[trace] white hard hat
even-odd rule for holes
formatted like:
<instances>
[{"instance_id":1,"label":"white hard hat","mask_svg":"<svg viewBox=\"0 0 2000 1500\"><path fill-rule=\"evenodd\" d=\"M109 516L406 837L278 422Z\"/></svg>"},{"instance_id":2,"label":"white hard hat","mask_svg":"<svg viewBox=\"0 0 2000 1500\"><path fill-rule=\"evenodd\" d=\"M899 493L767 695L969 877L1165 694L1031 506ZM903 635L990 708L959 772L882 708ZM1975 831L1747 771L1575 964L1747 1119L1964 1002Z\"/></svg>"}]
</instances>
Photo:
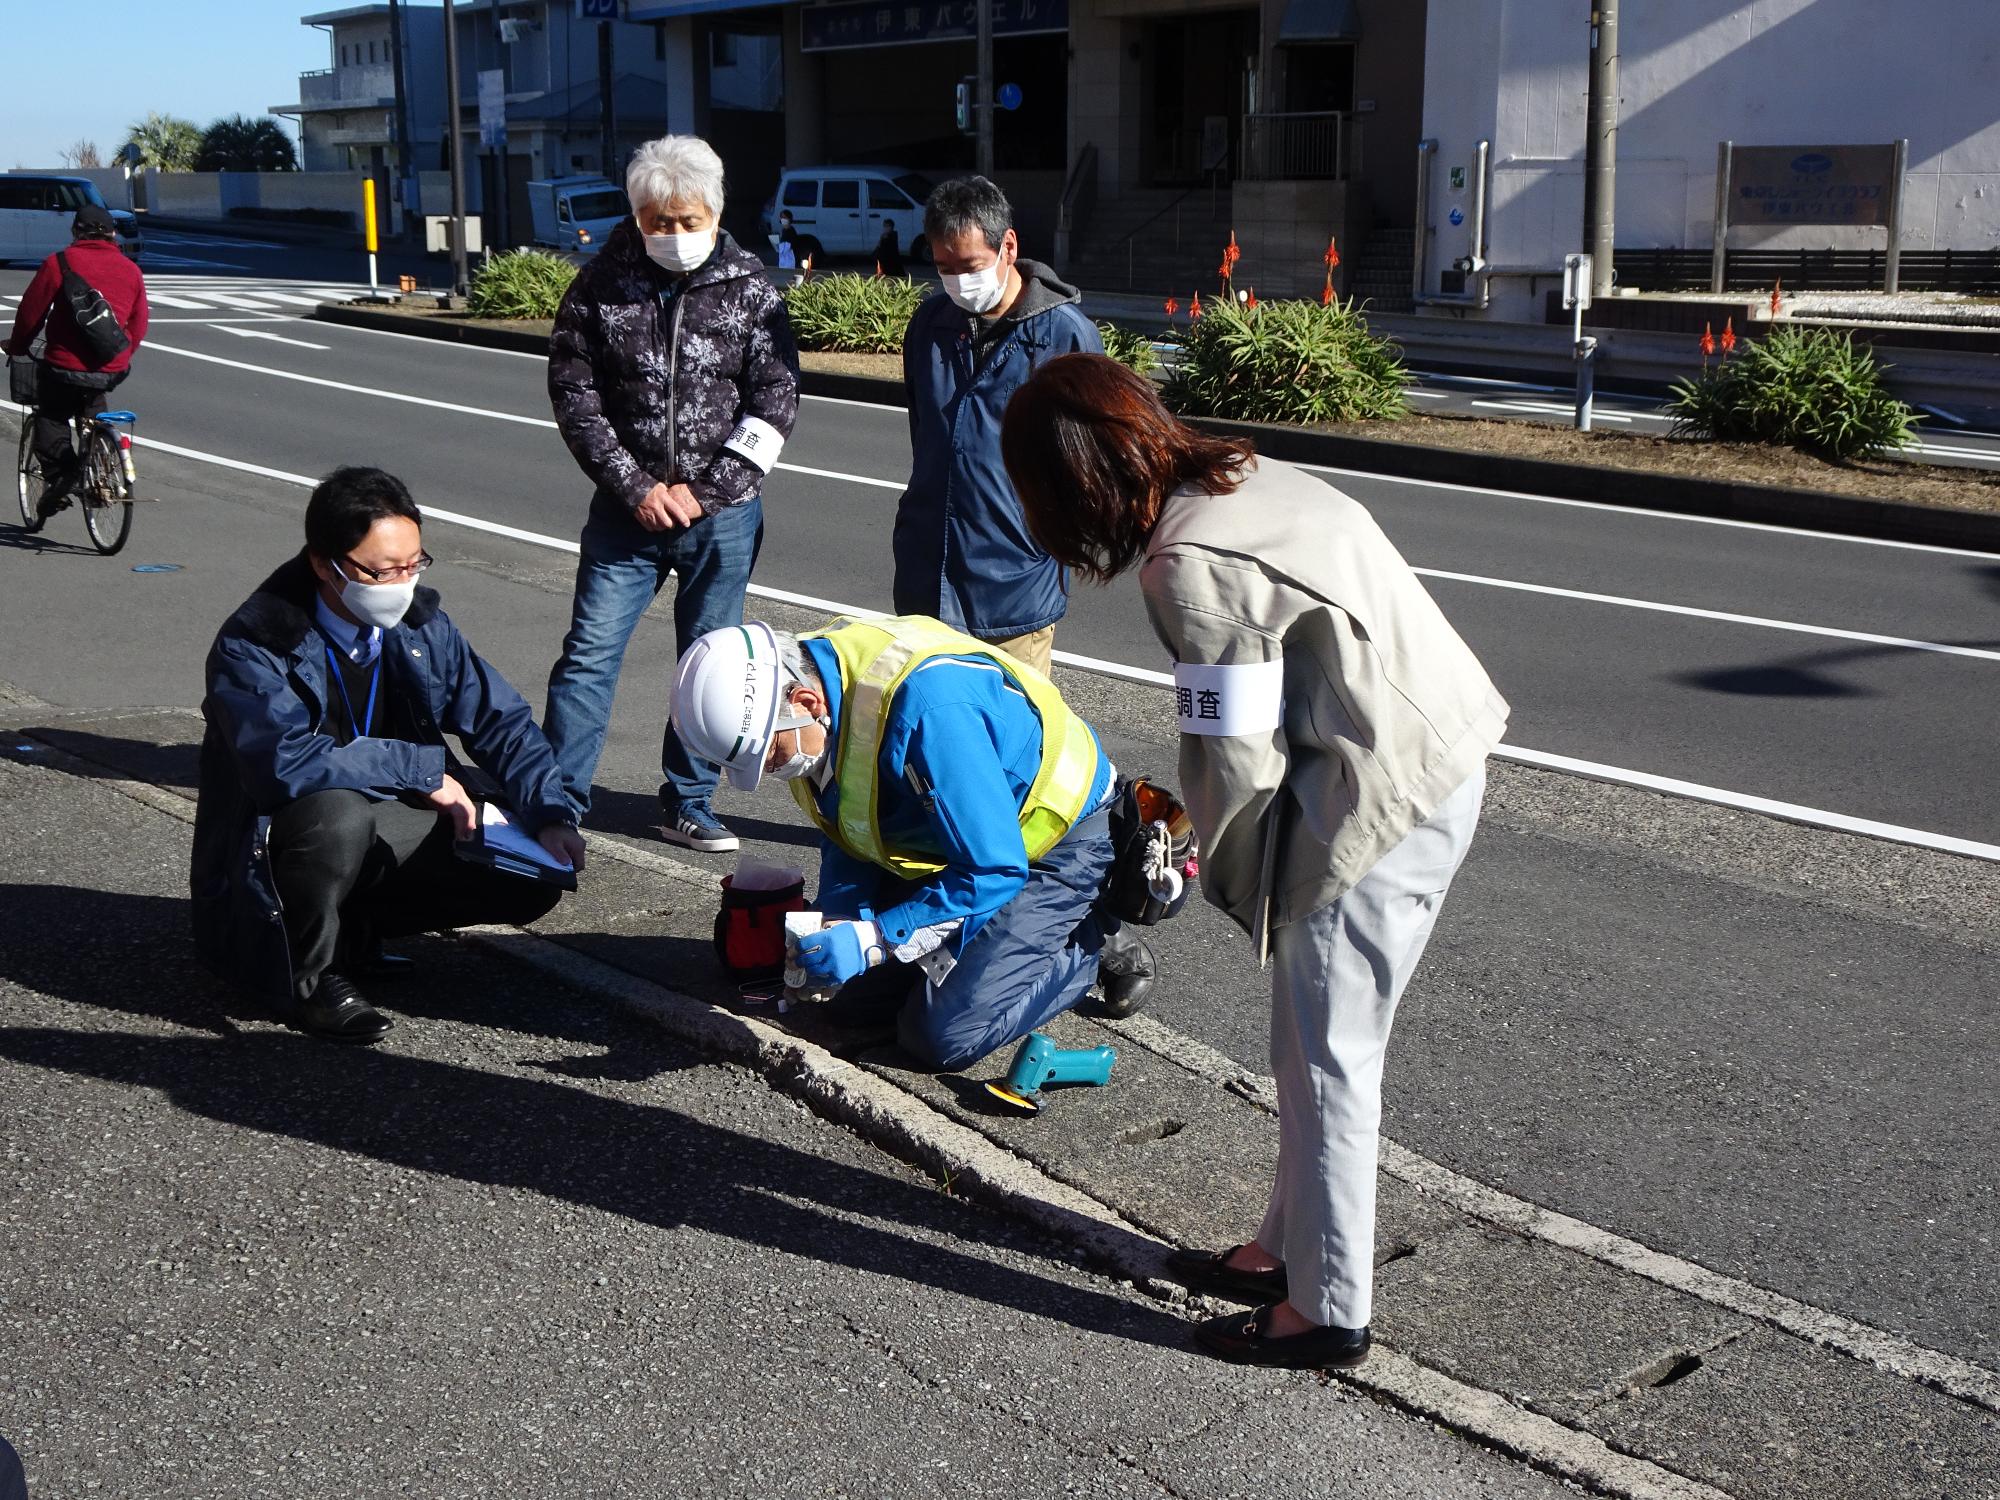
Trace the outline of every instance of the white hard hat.
<instances>
[{"instance_id":1,"label":"white hard hat","mask_svg":"<svg viewBox=\"0 0 2000 1500\"><path fill-rule=\"evenodd\" d=\"M781 665L775 634L764 622L753 621L708 633L698 638L680 658L673 689L671 721L690 754L720 765L738 789L753 791L762 779L765 757L780 706Z\"/></svg>"}]
</instances>

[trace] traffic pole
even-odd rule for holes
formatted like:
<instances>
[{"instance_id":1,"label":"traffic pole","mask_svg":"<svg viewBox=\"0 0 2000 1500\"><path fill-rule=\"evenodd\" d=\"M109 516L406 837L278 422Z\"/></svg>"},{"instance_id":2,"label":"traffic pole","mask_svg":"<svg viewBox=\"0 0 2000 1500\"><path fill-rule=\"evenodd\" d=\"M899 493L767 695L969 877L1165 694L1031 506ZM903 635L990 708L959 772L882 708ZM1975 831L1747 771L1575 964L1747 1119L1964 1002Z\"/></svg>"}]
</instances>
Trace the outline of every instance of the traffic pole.
<instances>
[{"instance_id":1,"label":"traffic pole","mask_svg":"<svg viewBox=\"0 0 2000 1500\"><path fill-rule=\"evenodd\" d=\"M368 176L363 181L365 245L368 255L370 295L379 293L377 270L378 226L376 198L376 186L373 176Z\"/></svg>"}]
</instances>

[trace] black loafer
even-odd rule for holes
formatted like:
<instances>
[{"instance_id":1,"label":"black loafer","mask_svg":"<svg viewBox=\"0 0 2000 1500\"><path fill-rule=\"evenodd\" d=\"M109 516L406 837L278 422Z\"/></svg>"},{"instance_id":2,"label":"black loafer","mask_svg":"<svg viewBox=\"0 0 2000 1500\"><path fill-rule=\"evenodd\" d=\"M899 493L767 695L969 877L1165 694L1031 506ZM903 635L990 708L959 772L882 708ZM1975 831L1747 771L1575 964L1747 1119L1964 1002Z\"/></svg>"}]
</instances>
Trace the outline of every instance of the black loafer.
<instances>
[{"instance_id":1,"label":"black loafer","mask_svg":"<svg viewBox=\"0 0 2000 1500\"><path fill-rule=\"evenodd\" d=\"M1281 1267L1270 1270L1246 1270L1228 1265L1226 1259L1242 1246L1234 1246L1217 1251L1175 1250L1168 1257L1167 1266L1173 1277L1192 1290L1259 1304L1281 1300L1288 1295L1287 1272Z\"/></svg>"},{"instance_id":2,"label":"black loafer","mask_svg":"<svg viewBox=\"0 0 2000 1500\"><path fill-rule=\"evenodd\" d=\"M1281 1368L1339 1369L1357 1366L1367 1357L1371 1344L1369 1328L1320 1327L1292 1336L1272 1337L1263 1332L1277 1304L1270 1304L1249 1313L1230 1314L1198 1324L1193 1331L1196 1343L1207 1352L1229 1362Z\"/></svg>"},{"instance_id":3,"label":"black loafer","mask_svg":"<svg viewBox=\"0 0 2000 1500\"><path fill-rule=\"evenodd\" d=\"M1149 999L1157 974L1157 963L1149 946L1141 939L1122 928L1106 935L1100 956L1098 1013L1111 1019L1122 1019L1137 1013Z\"/></svg>"},{"instance_id":4,"label":"black loafer","mask_svg":"<svg viewBox=\"0 0 2000 1500\"><path fill-rule=\"evenodd\" d=\"M372 1006L349 979L339 974L328 972L323 974L312 998L298 1006L288 1022L297 1030L326 1039L364 1044L377 1042L392 1028L393 1022Z\"/></svg>"}]
</instances>

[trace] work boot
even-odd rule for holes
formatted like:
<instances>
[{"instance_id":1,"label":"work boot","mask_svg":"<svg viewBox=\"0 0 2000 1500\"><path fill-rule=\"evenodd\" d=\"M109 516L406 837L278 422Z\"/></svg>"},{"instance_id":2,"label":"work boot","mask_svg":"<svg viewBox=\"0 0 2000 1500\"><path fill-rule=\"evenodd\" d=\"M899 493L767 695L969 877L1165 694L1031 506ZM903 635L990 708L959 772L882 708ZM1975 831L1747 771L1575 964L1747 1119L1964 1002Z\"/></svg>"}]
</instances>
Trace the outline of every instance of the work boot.
<instances>
[{"instance_id":1,"label":"work boot","mask_svg":"<svg viewBox=\"0 0 2000 1500\"><path fill-rule=\"evenodd\" d=\"M1106 933L1100 956L1098 1014L1114 1019L1122 1019L1137 1013L1145 1005L1157 975L1156 960L1148 945L1122 926Z\"/></svg>"}]
</instances>

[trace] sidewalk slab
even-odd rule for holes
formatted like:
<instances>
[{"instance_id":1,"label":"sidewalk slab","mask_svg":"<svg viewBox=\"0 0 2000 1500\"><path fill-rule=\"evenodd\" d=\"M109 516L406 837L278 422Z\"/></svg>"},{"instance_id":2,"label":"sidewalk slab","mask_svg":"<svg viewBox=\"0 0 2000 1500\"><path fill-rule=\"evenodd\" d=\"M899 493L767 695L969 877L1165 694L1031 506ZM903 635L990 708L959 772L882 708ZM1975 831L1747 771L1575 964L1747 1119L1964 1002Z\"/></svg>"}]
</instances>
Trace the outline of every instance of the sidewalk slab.
<instances>
[{"instance_id":1,"label":"sidewalk slab","mask_svg":"<svg viewBox=\"0 0 2000 1500\"><path fill-rule=\"evenodd\" d=\"M1949 1492L1955 1499L2000 1495L2000 1422L1990 1410L1769 1327L1753 1317L1431 1199L1395 1176L1381 1181L1379 1331L1386 1346L1468 1389L1498 1393L1506 1409L1535 1413L1687 1478L1688 1494L1713 1488L1744 1498ZM1213 1246L1247 1237L1260 1216L1276 1146L1267 1091L1247 1075L1224 1083L1109 1026L1072 1014L1048 1029L1060 1045L1114 1044L1121 1052L1109 1088L1053 1091L1042 1114L1027 1119L991 1105L978 1083L1005 1072L1002 1054L956 1078L912 1072L905 1058L846 1039L847 1055L912 1100L911 1112L970 1130L1148 1231L1173 1242ZM802 1036L823 1034L809 1006L788 1017L733 996L708 957L708 925L713 917L715 869L649 848L599 837L584 893L542 929L547 937L655 985L731 1002L729 1007ZM135 725L129 716L94 736L83 718L66 725L74 743L119 746ZM1783 1439L1767 1447L1770 1423ZM1385 1351L1382 1370L1401 1369Z\"/></svg>"}]
</instances>

